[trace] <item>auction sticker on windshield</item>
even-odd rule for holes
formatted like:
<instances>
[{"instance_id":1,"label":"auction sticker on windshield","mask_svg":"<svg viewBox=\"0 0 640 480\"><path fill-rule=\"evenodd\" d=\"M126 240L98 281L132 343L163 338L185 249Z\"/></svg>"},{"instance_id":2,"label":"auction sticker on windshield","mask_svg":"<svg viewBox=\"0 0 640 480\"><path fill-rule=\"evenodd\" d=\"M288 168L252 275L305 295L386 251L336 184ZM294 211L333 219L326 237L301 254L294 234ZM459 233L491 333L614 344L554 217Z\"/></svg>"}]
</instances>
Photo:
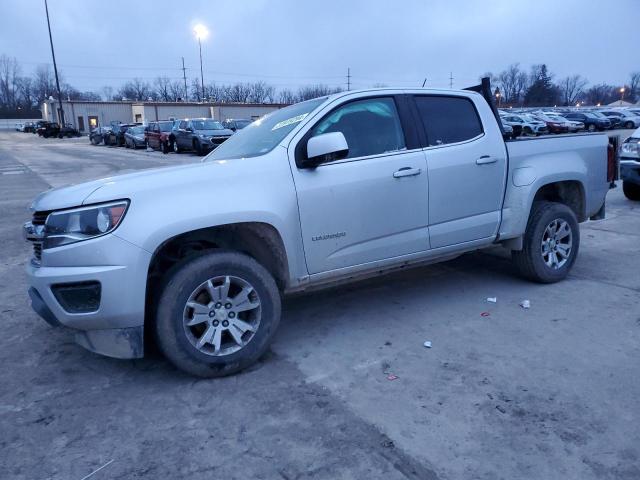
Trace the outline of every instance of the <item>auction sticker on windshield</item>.
<instances>
[{"instance_id":1,"label":"auction sticker on windshield","mask_svg":"<svg viewBox=\"0 0 640 480\"><path fill-rule=\"evenodd\" d=\"M286 126L302 121L308 114L309 113L305 113L288 119L277 123L271 130L273 131Z\"/></svg>"}]
</instances>

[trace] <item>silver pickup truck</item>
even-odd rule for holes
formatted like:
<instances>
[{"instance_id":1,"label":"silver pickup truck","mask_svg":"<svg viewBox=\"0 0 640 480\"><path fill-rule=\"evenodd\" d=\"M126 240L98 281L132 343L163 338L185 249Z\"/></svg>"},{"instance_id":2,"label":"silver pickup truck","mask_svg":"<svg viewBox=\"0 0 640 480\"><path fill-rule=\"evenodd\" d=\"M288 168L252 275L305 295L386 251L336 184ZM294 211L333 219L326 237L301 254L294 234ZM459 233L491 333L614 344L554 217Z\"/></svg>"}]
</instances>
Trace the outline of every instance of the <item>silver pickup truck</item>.
<instances>
[{"instance_id":1,"label":"silver pickup truck","mask_svg":"<svg viewBox=\"0 0 640 480\"><path fill-rule=\"evenodd\" d=\"M208 155L201 163L139 172L48 191L38 196L32 204L33 219L24 226L25 237L34 245L34 255L27 267L32 308L49 323L75 330L77 343L97 353L120 358L142 357L145 337L153 338L165 356L177 367L192 374L208 377L232 374L256 361L267 349L280 321L282 294L330 285L416 264L443 261L466 252L499 244L510 250L520 273L535 282L556 282L566 277L577 257L580 240L579 223L604 217L606 195L615 172L615 160L606 135L584 134L504 142L488 81L472 90L380 89L345 92L288 106L250 124Z\"/></svg>"}]
</instances>

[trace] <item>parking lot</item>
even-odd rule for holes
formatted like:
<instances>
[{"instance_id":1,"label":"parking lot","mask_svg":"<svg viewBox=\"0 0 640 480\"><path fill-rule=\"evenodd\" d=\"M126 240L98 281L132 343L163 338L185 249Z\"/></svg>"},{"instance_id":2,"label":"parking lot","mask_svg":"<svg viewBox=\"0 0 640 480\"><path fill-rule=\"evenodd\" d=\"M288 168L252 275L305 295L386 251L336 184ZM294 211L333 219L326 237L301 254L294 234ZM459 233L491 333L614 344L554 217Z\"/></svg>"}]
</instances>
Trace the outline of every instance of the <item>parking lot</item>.
<instances>
[{"instance_id":1,"label":"parking lot","mask_svg":"<svg viewBox=\"0 0 640 480\"><path fill-rule=\"evenodd\" d=\"M91 354L75 344L70 332L50 328L29 307L24 267L32 252L22 239L20 227L29 217L28 206L35 195L49 188L137 170L201 161L201 157L90 145L86 137L74 139L44 139L28 133L0 132L0 237L3 247L0 264L0 320L5 329L0 340L0 425L0 477L22 479L47 478L76 479L123 478L405 479L640 479L640 204L625 199L619 187L608 194L606 220L582 224L580 255L567 281L550 285L531 284L519 278L502 248L464 255L446 263L404 271L313 294L298 295L284 300L282 324L270 352L259 364L236 376L205 381L183 375L154 353L139 361L120 361ZM530 300L530 309L519 307L523 300Z\"/></svg>"}]
</instances>

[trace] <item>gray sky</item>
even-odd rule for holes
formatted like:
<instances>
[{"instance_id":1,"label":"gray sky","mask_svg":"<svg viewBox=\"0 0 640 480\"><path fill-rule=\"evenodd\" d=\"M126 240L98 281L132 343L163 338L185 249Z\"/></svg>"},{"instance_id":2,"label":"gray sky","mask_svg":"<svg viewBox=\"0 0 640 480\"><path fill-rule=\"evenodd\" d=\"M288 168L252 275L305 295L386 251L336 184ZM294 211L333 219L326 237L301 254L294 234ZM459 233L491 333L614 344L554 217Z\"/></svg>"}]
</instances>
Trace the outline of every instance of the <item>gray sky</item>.
<instances>
[{"instance_id":1,"label":"gray sky","mask_svg":"<svg viewBox=\"0 0 640 480\"><path fill-rule=\"evenodd\" d=\"M592 83L608 82L617 85L627 80L630 72L640 70L640 29L638 23L640 0L482 0L413 1L351 0L296 1L292 0L215 1L193 0L82 1L78 0L49 0L49 7L58 64L66 80L78 89L99 91L104 84L117 87L132 76L151 80L159 75L182 79L181 59L184 55L189 79L199 75L198 46L191 29L197 23L204 23L212 33L202 46L206 82L226 83L261 79L281 88L293 88L306 83L322 83L345 87L347 66L351 68L354 89L380 83L403 86L420 85L426 75L428 86L449 87L449 72L453 72L455 88L475 83L482 72L496 72L517 61L527 68L534 63L546 63L557 78L580 72ZM17 57L27 74L39 64L51 62L43 0L0 0L0 52Z\"/></svg>"}]
</instances>

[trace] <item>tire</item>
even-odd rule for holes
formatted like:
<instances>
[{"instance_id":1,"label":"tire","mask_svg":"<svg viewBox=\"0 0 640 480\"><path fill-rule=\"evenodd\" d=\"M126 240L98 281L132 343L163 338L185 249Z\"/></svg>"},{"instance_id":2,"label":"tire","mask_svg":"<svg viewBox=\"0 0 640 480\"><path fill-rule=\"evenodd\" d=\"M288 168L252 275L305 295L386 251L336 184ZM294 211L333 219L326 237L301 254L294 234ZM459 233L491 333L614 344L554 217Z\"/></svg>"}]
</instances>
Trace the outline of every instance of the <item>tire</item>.
<instances>
[{"instance_id":1,"label":"tire","mask_svg":"<svg viewBox=\"0 0 640 480\"><path fill-rule=\"evenodd\" d=\"M630 121L629 121L625 123L625 128L627 129L631 129L635 127L635 126L634 122Z\"/></svg>"},{"instance_id":2,"label":"tire","mask_svg":"<svg viewBox=\"0 0 640 480\"><path fill-rule=\"evenodd\" d=\"M199 141L198 140L194 140L193 143L193 149L196 153L197 155L201 156L205 153L203 153L203 149Z\"/></svg>"},{"instance_id":3,"label":"tire","mask_svg":"<svg viewBox=\"0 0 640 480\"><path fill-rule=\"evenodd\" d=\"M640 185L626 181L623 181L623 192L626 198L630 200L636 201L640 201Z\"/></svg>"},{"instance_id":4,"label":"tire","mask_svg":"<svg viewBox=\"0 0 640 480\"><path fill-rule=\"evenodd\" d=\"M178 144L177 139L174 139L172 143L172 151L175 153L181 153L182 149L180 148Z\"/></svg>"},{"instance_id":5,"label":"tire","mask_svg":"<svg viewBox=\"0 0 640 480\"><path fill-rule=\"evenodd\" d=\"M589 124L587 128L588 132L595 132L596 128L597 127L593 124Z\"/></svg>"},{"instance_id":6,"label":"tire","mask_svg":"<svg viewBox=\"0 0 640 480\"><path fill-rule=\"evenodd\" d=\"M167 141L165 141L161 143L160 148L163 154L168 154L170 150L170 149L169 145Z\"/></svg>"},{"instance_id":7,"label":"tire","mask_svg":"<svg viewBox=\"0 0 640 480\"><path fill-rule=\"evenodd\" d=\"M566 205L559 203L542 201L534 203L524 236L523 249L519 251L512 251L512 260L522 276L530 280L541 283L553 283L565 279L573 265L578 254L580 239L579 227L576 216L572 210ZM568 235L559 240L545 246L545 248L554 248L558 244L558 249L566 252L567 241L569 243L568 255L564 257L557 253L552 252L546 255L546 261L542 243L548 238L548 229L555 221L557 225L567 226L570 231ZM551 262L554 258L558 263L552 266L547 264L547 260ZM560 235L567 229L558 229Z\"/></svg>"},{"instance_id":8,"label":"tire","mask_svg":"<svg viewBox=\"0 0 640 480\"><path fill-rule=\"evenodd\" d=\"M173 268L169 273L160 297L154 327L158 347L168 360L180 370L199 377L218 377L234 374L256 362L267 350L278 326L281 313L280 293L272 276L262 265L247 255L229 251L219 250L214 252L195 257ZM234 314L236 321L240 320L244 326L253 325L254 331L235 328L231 315L234 307L228 310L211 295L205 286L198 298L193 296L209 280L213 280L215 285L229 281L228 296L222 296L232 302L242 292L234 282L241 280L254 290L248 290L249 307L257 302L258 306ZM187 306L188 301L192 305L196 304L203 309L202 320L190 326L186 325L196 318L195 311ZM198 341L202 339L212 328L214 333L198 348ZM222 327L224 319L214 327L217 318L227 319L226 329ZM241 347L230 330L240 336L240 341L245 343ZM246 299L237 305L246 305ZM214 346L217 337L218 349ZM219 290L215 290L216 295L221 294ZM201 329L194 333L195 328Z\"/></svg>"}]
</instances>

